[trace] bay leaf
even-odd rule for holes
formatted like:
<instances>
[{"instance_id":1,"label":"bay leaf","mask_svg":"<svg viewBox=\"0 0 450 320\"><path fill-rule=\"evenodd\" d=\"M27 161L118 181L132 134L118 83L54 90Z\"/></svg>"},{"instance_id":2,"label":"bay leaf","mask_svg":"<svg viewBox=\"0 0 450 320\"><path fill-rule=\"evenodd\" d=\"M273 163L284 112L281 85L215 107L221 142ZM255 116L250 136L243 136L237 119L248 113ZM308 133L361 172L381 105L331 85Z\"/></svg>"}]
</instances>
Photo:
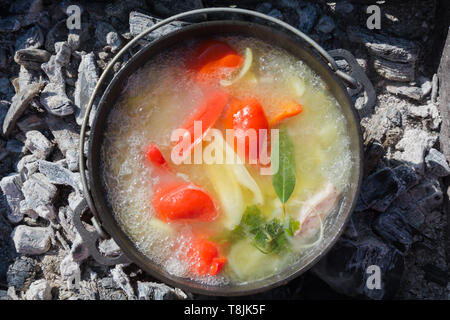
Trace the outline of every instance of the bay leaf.
<instances>
[{"instance_id":1,"label":"bay leaf","mask_svg":"<svg viewBox=\"0 0 450 320\"><path fill-rule=\"evenodd\" d=\"M279 131L279 138L277 142L275 139L275 144L279 144L272 147L271 157L271 161L278 161L278 171L272 175L272 183L275 191L278 197L284 205L286 203L292 194L296 183L296 169L294 149L293 143L285 127L282 127ZM278 149L278 156L276 153Z\"/></svg>"}]
</instances>

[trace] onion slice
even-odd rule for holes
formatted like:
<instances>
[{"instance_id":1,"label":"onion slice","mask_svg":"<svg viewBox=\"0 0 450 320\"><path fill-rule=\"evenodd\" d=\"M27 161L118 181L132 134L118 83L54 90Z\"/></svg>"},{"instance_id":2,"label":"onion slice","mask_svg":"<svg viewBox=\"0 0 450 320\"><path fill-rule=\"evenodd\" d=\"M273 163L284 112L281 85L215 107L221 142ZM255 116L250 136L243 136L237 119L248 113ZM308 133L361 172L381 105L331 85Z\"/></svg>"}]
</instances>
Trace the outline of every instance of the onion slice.
<instances>
[{"instance_id":1,"label":"onion slice","mask_svg":"<svg viewBox=\"0 0 450 320\"><path fill-rule=\"evenodd\" d=\"M229 86L233 84L239 80L247 73L250 68L252 64L253 56L252 52L250 48L246 48L244 53L245 57L244 63L238 75L232 80L228 80L224 79L220 81L220 85L224 86L225 87Z\"/></svg>"}]
</instances>

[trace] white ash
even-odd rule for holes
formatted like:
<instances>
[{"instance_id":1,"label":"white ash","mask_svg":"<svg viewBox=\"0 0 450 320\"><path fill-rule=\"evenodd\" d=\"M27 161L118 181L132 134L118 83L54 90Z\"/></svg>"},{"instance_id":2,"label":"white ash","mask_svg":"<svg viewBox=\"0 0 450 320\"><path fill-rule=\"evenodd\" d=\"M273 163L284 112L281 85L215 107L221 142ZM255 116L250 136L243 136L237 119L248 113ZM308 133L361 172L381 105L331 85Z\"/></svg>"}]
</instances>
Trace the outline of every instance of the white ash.
<instances>
[{"instance_id":1,"label":"white ash","mask_svg":"<svg viewBox=\"0 0 450 320\"><path fill-rule=\"evenodd\" d=\"M99 243L99 249L102 254L106 256L111 257L117 256L121 253L121 249L120 248L115 241L111 238L111 239L104 240Z\"/></svg>"},{"instance_id":2,"label":"white ash","mask_svg":"<svg viewBox=\"0 0 450 320\"><path fill-rule=\"evenodd\" d=\"M32 283L26 293L25 298L27 300L51 300L52 298L51 290L51 286L49 282L43 278Z\"/></svg>"},{"instance_id":3,"label":"white ash","mask_svg":"<svg viewBox=\"0 0 450 320\"><path fill-rule=\"evenodd\" d=\"M128 276L124 273L123 269L123 265L118 264L112 269L111 270L111 274L113 278L116 283L126 294L129 300L136 300L135 294L133 289L130 283Z\"/></svg>"},{"instance_id":4,"label":"white ash","mask_svg":"<svg viewBox=\"0 0 450 320\"><path fill-rule=\"evenodd\" d=\"M420 173L424 173L424 158L426 153L434 144L438 138L437 134L429 132L419 129L414 129L406 128L403 137L396 146L397 151L392 155L392 159L406 162L412 166Z\"/></svg>"},{"instance_id":5,"label":"white ash","mask_svg":"<svg viewBox=\"0 0 450 320\"><path fill-rule=\"evenodd\" d=\"M149 282L143 282L137 281L138 300L183 300L189 297L181 290L177 288L175 289L161 283Z\"/></svg>"},{"instance_id":6,"label":"white ash","mask_svg":"<svg viewBox=\"0 0 450 320\"><path fill-rule=\"evenodd\" d=\"M42 227L31 227L24 225L20 225L16 227L11 235L17 252L23 254L34 255L38 255L46 252L50 249L51 245L51 239L52 233L51 229Z\"/></svg>"}]
</instances>

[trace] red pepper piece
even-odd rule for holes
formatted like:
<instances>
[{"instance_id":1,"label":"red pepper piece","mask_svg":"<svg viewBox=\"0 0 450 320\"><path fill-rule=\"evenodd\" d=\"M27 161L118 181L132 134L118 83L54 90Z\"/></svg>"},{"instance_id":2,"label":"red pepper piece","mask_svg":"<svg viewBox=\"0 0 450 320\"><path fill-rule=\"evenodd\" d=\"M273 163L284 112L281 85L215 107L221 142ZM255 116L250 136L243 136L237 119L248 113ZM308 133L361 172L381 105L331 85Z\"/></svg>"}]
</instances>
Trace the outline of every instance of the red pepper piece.
<instances>
[{"instance_id":1,"label":"red pepper piece","mask_svg":"<svg viewBox=\"0 0 450 320\"><path fill-rule=\"evenodd\" d=\"M263 108L257 99L253 98L249 98L244 100L236 99L231 100L229 109L225 116L224 125L226 129L234 129L234 133L235 141L234 145L236 151L242 150L242 146L238 147L243 143L245 143L244 149L246 154L241 156L245 156L245 159L249 160L257 160L260 150L259 129L266 129L268 135L269 124ZM257 144L255 149L257 150L256 159L249 156L250 145L249 147L250 140L248 136L245 136L245 130L254 129L257 137L256 142ZM243 131L235 131L239 129Z\"/></svg>"},{"instance_id":2,"label":"red pepper piece","mask_svg":"<svg viewBox=\"0 0 450 320\"><path fill-rule=\"evenodd\" d=\"M155 144L149 144L146 149L145 151L145 155L148 161L149 160L153 165L158 166L164 166L168 165L162 154L158 148Z\"/></svg>"},{"instance_id":3,"label":"red pepper piece","mask_svg":"<svg viewBox=\"0 0 450 320\"><path fill-rule=\"evenodd\" d=\"M202 276L209 274L210 275L217 275L220 271L226 262L226 257L219 257L219 252L215 244L211 241L204 239L200 238L194 240L191 245L189 249L187 254L188 260L190 267L191 272L197 275Z\"/></svg>"},{"instance_id":4,"label":"red pepper piece","mask_svg":"<svg viewBox=\"0 0 450 320\"><path fill-rule=\"evenodd\" d=\"M190 135L191 145L190 143L187 155L192 151L195 146L200 143L207 132L211 127L213 127L223 110L228 101L228 94L222 90L214 89L205 93L205 99L203 103L198 107L196 111L182 126L182 128L186 129L188 134ZM195 121L200 121L202 126L201 136L195 138L194 131L194 125ZM182 155L182 149L179 154Z\"/></svg>"},{"instance_id":5,"label":"red pepper piece","mask_svg":"<svg viewBox=\"0 0 450 320\"><path fill-rule=\"evenodd\" d=\"M189 182L183 180L176 176L170 169L166 161L157 146L153 144L149 144L146 149L145 154L147 159L154 168L153 174L158 178L157 182L154 186L154 192L152 198L152 204L159 219L167 222L192 220L201 221L212 221L216 219L219 213L212 197L203 189Z\"/></svg>"},{"instance_id":6,"label":"red pepper piece","mask_svg":"<svg viewBox=\"0 0 450 320\"><path fill-rule=\"evenodd\" d=\"M188 67L195 72L197 81L202 82L216 82L221 79L224 78L243 64L244 58L240 55L232 48L224 42L213 40L207 40L198 44L194 51L194 56L188 63Z\"/></svg>"},{"instance_id":7,"label":"red pepper piece","mask_svg":"<svg viewBox=\"0 0 450 320\"><path fill-rule=\"evenodd\" d=\"M152 204L159 219L167 222L193 220L206 222L215 220L218 215L218 211L212 197L204 190L188 182L174 182L176 183L166 185L154 192L152 199Z\"/></svg>"}]
</instances>

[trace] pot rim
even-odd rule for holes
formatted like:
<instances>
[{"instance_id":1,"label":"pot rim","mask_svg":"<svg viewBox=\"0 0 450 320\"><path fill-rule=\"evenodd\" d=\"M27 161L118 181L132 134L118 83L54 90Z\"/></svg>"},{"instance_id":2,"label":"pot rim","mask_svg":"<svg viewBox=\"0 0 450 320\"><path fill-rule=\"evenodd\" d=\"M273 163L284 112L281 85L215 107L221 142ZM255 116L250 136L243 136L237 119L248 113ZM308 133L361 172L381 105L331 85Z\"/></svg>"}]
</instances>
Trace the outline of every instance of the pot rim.
<instances>
[{"instance_id":1,"label":"pot rim","mask_svg":"<svg viewBox=\"0 0 450 320\"><path fill-rule=\"evenodd\" d=\"M238 20L225 20L221 21L210 21L193 24L171 32L148 44L129 59L123 67L116 73L101 97L91 128L92 135L89 140L88 156L89 172L89 187L94 196L93 201L99 216L100 221L108 234L114 239L127 257L147 273L161 281L175 287L191 292L199 294L221 296L240 296L258 293L272 289L285 284L307 271L321 259L331 249L342 234L356 205L361 186L363 174L363 147L361 129L359 123L359 116L342 82L320 57L301 39L297 39L268 26L257 23ZM136 68L130 72L129 70L138 59L145 56L151 49L162 44L166 50L174 44L164 44L170 39L185 34L189 34L199 29L210 27L225 27L236 26L253 31L243 36L253 36L263 41L267 40L251 33L258 31L270 32L274 35L280 36L283 40L303 49L307 54L311 55L332 79L338 87L351 110L351 120L356 128L358 151L353 151L359 158L356 187L347 211L339 214L344 216L338 229L329 239L327 245L320 251L313 254L313 258L304 265L297 268L292 272L282 277L277 274L261 280L254 281L253 283L263 281L268 283L252 288L244 288L249 284L241 285L232 285L236 290L226 291L231 286L206 286L185 278L174 279L164 274L162 268L153 263L137 249L116 221L111 209L107 205L108 213L104 212L98 204L100 198L105 196L101 189L96 187L100 184L93 169L95 167L93 157L95 150L94 142L100 139L95 133L99 123L99 111L107 107L106 101L114 86L122 77L126 79L143 65ZM230 32L220 32L216 35L230 34ZM148 57L147 62L155 55L154 53ZM323 78L314 68L313 71ZM300 264L298 260L292 266ZM290 54L295 55L287 49ZM143 263L144 259L148 263ZM215 36L211 33L210 37ZM329 84L323 79L324 83Z\"/></svg>"}]
</instances>

